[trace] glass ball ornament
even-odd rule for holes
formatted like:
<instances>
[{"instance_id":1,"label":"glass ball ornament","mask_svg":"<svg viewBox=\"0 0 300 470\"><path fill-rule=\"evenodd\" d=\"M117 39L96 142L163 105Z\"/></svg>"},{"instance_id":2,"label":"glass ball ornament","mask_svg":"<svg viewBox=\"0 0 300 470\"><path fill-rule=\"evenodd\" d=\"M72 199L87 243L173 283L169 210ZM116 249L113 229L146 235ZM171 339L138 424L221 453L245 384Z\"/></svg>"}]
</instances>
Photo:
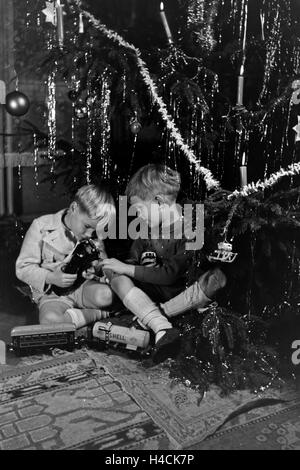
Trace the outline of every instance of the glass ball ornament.
<instances>
[{"instance_id":1,"label":"glass ball ornament","mask_svg":"<svg viewBox=\"0 0 300 470\"><path fill-rule=\"evenodd\" d=\"M133 134L138 134L140 131L142 127L141 124L136 117L135 117L130 120L130 129Z\"/></svg>"},{"instance_id":2,"label":"glass ball ornament","mask_svg":"<svg viewBox=\"0 0 300 470\"><path fill-rule=\"evenodd\" d=\"M30 102L27 96L23 93L16 90L7 94L6 97L5 108L7 112L13 116L21 116L25 115L28 111L30 106Z\"/></svg>"}]
</instances>

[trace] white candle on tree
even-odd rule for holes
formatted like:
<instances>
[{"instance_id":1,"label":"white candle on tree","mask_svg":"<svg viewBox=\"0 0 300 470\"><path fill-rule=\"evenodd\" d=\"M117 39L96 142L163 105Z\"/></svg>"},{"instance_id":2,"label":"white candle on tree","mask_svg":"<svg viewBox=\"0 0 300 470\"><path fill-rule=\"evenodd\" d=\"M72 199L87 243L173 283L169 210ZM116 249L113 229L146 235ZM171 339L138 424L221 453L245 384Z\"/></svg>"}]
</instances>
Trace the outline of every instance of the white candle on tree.
<instances>
[{"instance_id":1,"label":"white candle on tree","mask_svg":"<svg viewBox=\"0 0 300 470\"><path fill-rule=\"evenodd\" d=\"M160 4L160 16L166 33L169 44L173 44L174 43L171 31L165 14L164 8L164 4L162 1Z\"/></svg>"},{"instance_id":2,"label":"white candle on tree","mask_svg":"<svg viewBox=\"0 0 300 470\"><path fill-rule=\"evenodd\" d=\"M57 29L57 33L59 45L61 47L63 46L64 38L64 34L63 15L63 7L60 3L60 0L57 0L56 5L56 15Z\"/></svg>"},{"instance_id":3,"label":"white candle on tree","mask_svg":"<svg viewBox=\"0 0 300 470\"><path fill-rule=\"evenodd\" d=\"M244 105L243 104L244 82L244 66L242 65L240 69L240 72L238 78L238 83L237 96L237 100L236 104L240 106Z\"/></svg>"},{"instance_id":4,"label":"white candle on tree","mask_svg":"<svg viewBox=\"0 0 300 470\"><path fill-rule=\"evenodd\" d=\"M241 164L240 169L240 186L243 187L247 185L247 169L246 160L246 156L245 152L243 152Z\"/></svg>"},{"instance_id":5,"label":"white candle on tree","mask_svg":"<svg viewBox=\"0 0 300 470\"><path fill-rule=\"evenodd\" d=\"M84 29L83 14L81 13L79 13L79 33L82 34L84 33Z\"/></svg>"},{"instance_id":6,"label":"white candle on tree","mask_svg":"<svg viewBox=\"0 0 300 470\"><path fill-rule=\"evenodd\" d=\"M244 88L244 68L246 57L246 47L247 29L248 9L248 5L246 2L245 6L244 15L244 30L243 34L242 51L242 62L238 78L237 100L237 105L239 106L243 106Z\"/></svg>"}]
</instances>

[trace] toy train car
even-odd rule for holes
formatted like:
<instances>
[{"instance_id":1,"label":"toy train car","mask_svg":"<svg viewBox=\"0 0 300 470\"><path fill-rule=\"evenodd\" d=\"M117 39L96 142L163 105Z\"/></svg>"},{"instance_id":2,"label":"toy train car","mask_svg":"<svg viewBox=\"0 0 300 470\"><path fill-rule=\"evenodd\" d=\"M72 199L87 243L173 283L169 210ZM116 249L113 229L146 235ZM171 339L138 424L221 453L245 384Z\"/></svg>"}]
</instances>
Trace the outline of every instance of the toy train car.
<instances>
[{"instance_id":1,"label":"toy train car","mask_svg":"<svg viewBox=\"0 0 300 470\"><path fill-rule=\"evenodd\" d=\"M54 348L64 349L71 351L76 347L80 347L84 345L101 350L109 348L123 350L130 353L135 353L143 355L148 353L147 347L149 346L150 335L148 331L141 330L134 328L129 328L113 324L109 321L103 321L85 327L76 331L75 325L71 323L63 323L48 325L31 325L14 327L11 331L11 345L7 348L18 356L20 356L42 352L46 352Z\"/></svg>"},{"instance_id":2,"label":"toy train car","mask_svg":"<svg viewBox=\"0 0 300 470\"><path fill-rule=\"evenodd\" d=\"M41 351L48 350L52 348L56 348L65 349L71 352L75 347L75 325L68 323L59 323L61 324L43 325L36 325L20 326L16 327L11 330L11 349L19 356Z\"/></svg>"}]
</instances>

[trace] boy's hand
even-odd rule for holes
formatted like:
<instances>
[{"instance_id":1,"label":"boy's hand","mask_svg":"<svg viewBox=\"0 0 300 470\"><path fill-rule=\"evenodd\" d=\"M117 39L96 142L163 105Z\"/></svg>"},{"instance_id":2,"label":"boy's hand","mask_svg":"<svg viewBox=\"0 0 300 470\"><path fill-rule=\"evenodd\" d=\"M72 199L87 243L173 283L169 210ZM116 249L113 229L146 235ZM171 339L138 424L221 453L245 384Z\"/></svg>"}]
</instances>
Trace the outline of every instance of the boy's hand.
<instances>
[{"instance_id":1,"label":"boy's hand","mask_svg":"<svg viewBox=\"0 0 300 470\"><path fill-rule=\"evenodd\" d=\"M82 276L84 279L91 280L96 278L95 268L96 267L92 266L91 267L82 272Z\"/></svg>"},{"instance_id":2,"label":"boy's hand","mask_svg":"<svg viewBox=\"0 0 300 470\"><path fill-rule=\"evenodd\" d=\"M47 275L46 279L46 283L55 285L59 287L66 288L72 286L77 278L77 274L69 274L65 273L61 270L63 265L59 265L54 271L50 271Z\"/></svg>"},{"instance_id":3,"label":"boy's hand","mask_svg":"<svg viewBox=\"0 0 300 470\"><path fill-rule=\"evenodd\" d=\"M109 269L116 273L121 275L125 275L133 277L134 273L134 265L129 265L118 260L114 258L109 258L105 259L100 263L103 269Z\"/></svg>"},{"instance_id":4,"label":"boy's hand","mask_svg":"<svg viewBox=\"0 0 300 470\"><path fill-rule=\"evenodd\" d=\"M100 279L101 269L100 261L99 260L95 260L89 268L82 272L82 277L88 280L94 280L92 279L98 280Z\"/></svg>"}]
</instances>

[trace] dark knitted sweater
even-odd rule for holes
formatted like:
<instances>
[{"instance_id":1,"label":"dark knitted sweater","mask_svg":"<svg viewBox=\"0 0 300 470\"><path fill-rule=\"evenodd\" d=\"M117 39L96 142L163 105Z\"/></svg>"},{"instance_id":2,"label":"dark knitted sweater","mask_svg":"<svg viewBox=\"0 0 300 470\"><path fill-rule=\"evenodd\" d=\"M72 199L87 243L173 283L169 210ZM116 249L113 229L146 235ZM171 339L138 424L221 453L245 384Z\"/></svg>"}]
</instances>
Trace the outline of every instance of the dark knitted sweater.
<instances>
[{"instance_id":1,"label":"dark knitted sweater","mask_svg":"<svg viewBox=\"0 0 300 470\"><path fill-rule=\"evenodd\" d=\"M187 284L187 277L193 258L194 251L186 249L187 238L178 239L174 238L174 233L171 228L170 233L170 237L167 239L160 238L156 239L139 239L134 241L131 247L130 254L130 258L125 262L135 265L134 279L141 283L146 283L163 287L166 292L168 298L171 298L184 290ZM155 252L157 259L157 264L154 266L145 266L141 265L141 257L144 252Z\"/></svg>"}]
</instances>

